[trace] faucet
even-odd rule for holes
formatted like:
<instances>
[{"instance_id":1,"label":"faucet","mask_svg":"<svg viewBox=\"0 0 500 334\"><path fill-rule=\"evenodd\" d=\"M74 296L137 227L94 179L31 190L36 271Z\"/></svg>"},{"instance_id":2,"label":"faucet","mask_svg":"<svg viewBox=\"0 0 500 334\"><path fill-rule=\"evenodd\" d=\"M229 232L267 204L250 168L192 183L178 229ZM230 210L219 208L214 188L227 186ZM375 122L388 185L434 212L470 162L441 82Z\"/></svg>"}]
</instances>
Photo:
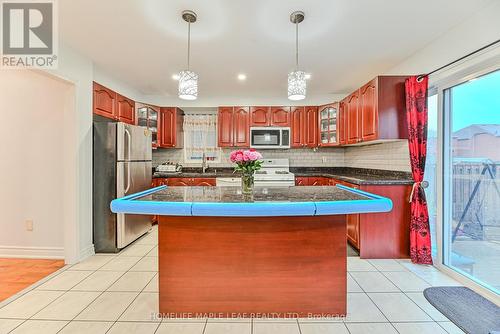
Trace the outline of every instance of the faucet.
<instances>
[{"instance_id":1,"label":"faucet","mask_svg":"<svg viewBox=\"0 0 500 334\"><path fill-rule=\"evenodd\" d=\"M203 153L202 160L202 173L204 174L209 167L207 163L207 158L205 153Z\"/></svg>"}]
</instances>

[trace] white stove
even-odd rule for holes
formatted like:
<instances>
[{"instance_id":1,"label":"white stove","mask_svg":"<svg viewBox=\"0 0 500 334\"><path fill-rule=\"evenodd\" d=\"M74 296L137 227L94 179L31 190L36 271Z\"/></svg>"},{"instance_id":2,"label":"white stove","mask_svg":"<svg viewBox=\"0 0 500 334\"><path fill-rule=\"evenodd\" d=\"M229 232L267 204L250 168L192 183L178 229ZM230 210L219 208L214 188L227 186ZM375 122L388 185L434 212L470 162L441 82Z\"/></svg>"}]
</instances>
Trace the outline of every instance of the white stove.
<instances>
[{"instance_id":1,"label":"white stove","mask_svg":"<svg viewBox=\"0 0 500 334\"><path fill-rule=\"evenodd\" d=\"M260 187L270 187L291 186L295 186L295 178L294 174L289 171L289 159L267 159L263 161L261 169L255 172L254 178L255 186Z\"/></svg>"}]
</instances>

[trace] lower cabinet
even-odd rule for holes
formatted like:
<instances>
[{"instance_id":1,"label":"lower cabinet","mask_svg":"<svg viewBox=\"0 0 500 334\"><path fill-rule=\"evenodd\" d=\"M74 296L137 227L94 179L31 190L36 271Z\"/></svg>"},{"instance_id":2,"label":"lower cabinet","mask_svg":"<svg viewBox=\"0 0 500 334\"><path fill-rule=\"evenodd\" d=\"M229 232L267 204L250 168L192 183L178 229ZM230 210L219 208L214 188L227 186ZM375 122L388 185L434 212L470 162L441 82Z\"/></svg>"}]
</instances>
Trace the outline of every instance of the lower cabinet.
<instances>
[{"instance_id":1,"label":"lower cabinet","mask_svg":"<svg viewBox=\"0 0 500 334\"><path fill-rule=\"evenodd\" d=\"M185 178L181 177L179 178L154 178L152 182L153 187L164 185L169 186L216 186L216 178Z\"/></svg>"},{"instance_id":2,"label":"lower cabinet","mask_svg":"<svg viewBox=\"0 0 500 334\"><path fill-rule=\"evenodd\" d=\"M370 213L346 215L347 241L360 252L360 257L365 259L376 258L409 258L409 234L410 208L408 200L411 190L411 185L358 185L339 180L333 178L321 177L296 177L295 182L296 186L311 186L328 185L333 186L338 184L372 193L389 198L393 203L393 208L390 212L384 213Z\"/></svg>"}]
</instances>

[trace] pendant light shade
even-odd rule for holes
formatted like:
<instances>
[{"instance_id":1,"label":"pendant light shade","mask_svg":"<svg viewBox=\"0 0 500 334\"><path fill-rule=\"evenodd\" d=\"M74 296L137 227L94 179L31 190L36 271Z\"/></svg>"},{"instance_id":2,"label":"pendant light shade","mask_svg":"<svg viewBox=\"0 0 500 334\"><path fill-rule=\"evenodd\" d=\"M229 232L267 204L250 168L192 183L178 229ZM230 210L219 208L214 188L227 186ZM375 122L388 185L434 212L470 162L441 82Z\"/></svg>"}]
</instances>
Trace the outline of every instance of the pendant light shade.
<instances>
[{"instance_id":1,"label":"pendant light shade","mask_svg":"<svg viewBox=\"0 0 500 334\"><path fill-rule=\"evenodd\" d=\"M305 71L293 71L288 74L288 99L295 101L301 100L306 97L306 84Z\"/></svg>"},{"instance_id":2,"label":"pendant light shade","mask_svg":"<svg viewBox=\"0 0 500 334\"><path fill-rule=\"evenodd\" d=\"M184 70L179 73L178 90L178 98L186 100L196 100L198 95L198 75L194 72L190 70L190 24L196 22L197 17L195 12L186 10L182 12L182 19L188 23L188 36L187 65L187 70Z\"/></svg>"},{"instance_id":3,"label":"pendant light shade","mask_svg":"<svg viewBox=\"0 0 500 334\"><path fill-rule=\"evenodd\" d=\"M295 24L296 30L296 54L295 52L296 60L296 64L295 71L290 72L288 75L288 99L294 101L305 99L306 95L306 79L304 71L299 70L299 62L298 39L298 24L304 20L304 12L299 11L293 12L290 16L290 21Z\"/></svg>"},{"instance_id":4,"label":"pendant light shade","mask_svg":"<svg viewBox=\"0 0 500 334\"><path fill-rule=\"evenodd\" d=\"M198 93L198 75L193 72L188 70L184 70L179 73L178 90L178 94L179 98L186 100L193 100L197 99Z\"/></svg>"}]
</instances>

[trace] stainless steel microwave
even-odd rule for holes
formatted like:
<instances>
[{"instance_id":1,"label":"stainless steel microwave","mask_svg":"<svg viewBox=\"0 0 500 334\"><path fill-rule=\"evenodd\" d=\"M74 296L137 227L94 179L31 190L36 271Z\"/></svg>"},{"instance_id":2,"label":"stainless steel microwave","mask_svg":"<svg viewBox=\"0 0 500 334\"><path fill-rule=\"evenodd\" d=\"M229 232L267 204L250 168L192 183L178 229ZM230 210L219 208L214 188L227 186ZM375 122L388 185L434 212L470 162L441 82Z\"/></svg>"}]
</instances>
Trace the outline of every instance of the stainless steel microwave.
<instances>
[{"instance_id":1,"label":"stainless steel microwave","mask_svg":"<svg viewBox=\"0 0 500 334\"><path fill-rule=\"evenodd\" d=\"M269 149L290 148L290 127L250 127L250 147L255 148Z\"/></svg>"}]
</instances>

